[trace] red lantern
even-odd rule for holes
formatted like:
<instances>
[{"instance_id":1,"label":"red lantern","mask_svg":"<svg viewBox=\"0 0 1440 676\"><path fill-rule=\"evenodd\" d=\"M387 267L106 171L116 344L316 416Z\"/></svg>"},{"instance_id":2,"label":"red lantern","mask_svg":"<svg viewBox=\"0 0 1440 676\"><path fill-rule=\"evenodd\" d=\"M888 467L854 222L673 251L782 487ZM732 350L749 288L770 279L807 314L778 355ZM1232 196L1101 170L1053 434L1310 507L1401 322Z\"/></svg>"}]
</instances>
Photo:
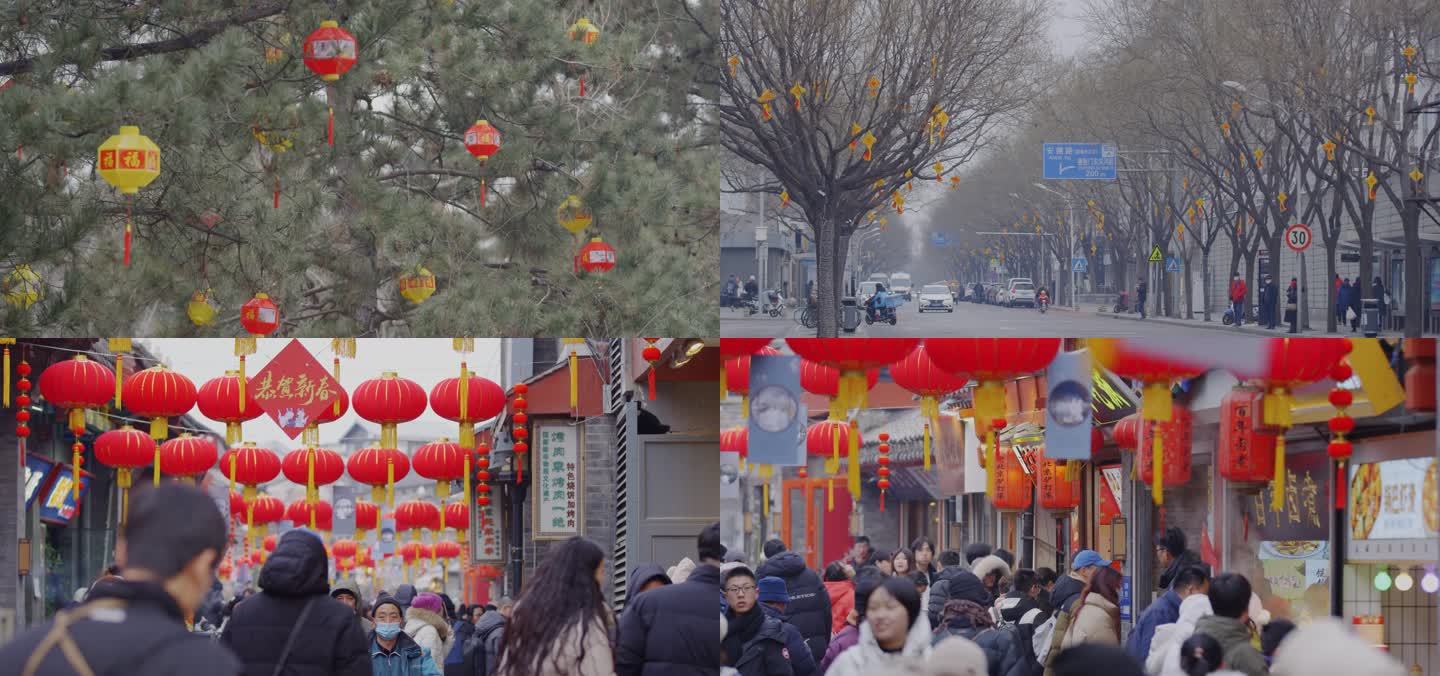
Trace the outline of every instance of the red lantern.
<instances>
[{"instance_id":1,"label":"red lantern","mask_svg":"<svg viewBox=\"0 0 1440 676\"><path fill-rule=\"evenodd\" d=\"M879 466L876 473L879 478L877 485L880 490L880 497L879 506L882 514L885 510L885 498L889 483L888 478L891 472L889 465L890 446L888 442L890 436L886 433L879 433L878 455L877 462Z\"/></svg>"},{"instance_id":2,"label":"red lantern","mask_svg":"<svg viewBox=\"0 0 1440 676\"><path fill-rule=\"evenodd\" d=\"M838 399L840 380L840 371L830 366L803 359L800 366L800 381L802 389L810 393L830 398L829 419L843 419L846 410L843 403ZM865 370L866 392L878 384L879 368Z\"/></svg>"},{"instance_id":3,"label":"red lantern","mask_svg":"<svg viewBox=\"0 0 1440 676\"><path fill-rule=\"evenodd\" d=\"M444 540L434 544L434 554L437 559L451 559L459 557L462 550L460 545L453 541Z\"/></svg>"},{"instance_id":4,"label":"red lantern","mask_svg":"<svg viewBox=\"0 0 1440 676\"><path fill-rule=\"evenodd\" d=\"M192 436L187 433L163 443L159 446L158 472L165 475L182 477L192 481L196 475L204 474L216 465L218 451L212 439L204 436Z\"/></svg>"},{"instance_id":5,"label":"red lantern","mask_svg":"<svg viewBox=\"0 0 1440 676\"><path fill-rule=\"evenodd\" d=\"M252 567L259 566L263 563L263 551L257 550L250 553L249 562Z\"/></svg>"},{"instance_id":6,"label":"red lantern","mask_svg":"<svg viewBox=\"0 0 1440 676\"><path fill-rule=\"evenodd\" d=\"M412 462L414 471L422 477L435 481L435 496L442 500L450 496L450 481L463 480L467 477L466 462L469 452L445 438L439 441L425 444L416 449Z\"/></svg>"},{"instance_id":7,"label":"red lantern","mask_svg":"<svg viewBox=\"0 0 1440 676\"><path fill-rule=\"evenodd\" d=\"M501 148L501 136L497 129L482 119L467 129L464 135L464 144L468 152L478 159L482 165L482 172L485 162ZM486 204L486 179L482 176L479 189L479 202L482 209Z\"/></svg>"},{"instance_id":8,"label":"red lantern","mask_svg":"<svg viewBox=\"0 0 1440 676\"><path fill-rule=\"evenodd\" d=\"M381 426L380 448L398 448L397 424L414 420L426 410L427 396L422 387L413 381L400 377L394 372L384 372L380 378L367 380L355 389L352 399L352 405L356 414L360 417Z\"/></svg>"},{"instance_id":9,"label":"red lantern","mask_svg":"<svg viewBox=\"0 0 1440 676\"><path fill-rule=\"evenodd\" d=\"M227 558L222 561L217 570L218 576L223 579L228 580L233 572L233 564L231 559Z\"/></svg>"},{"instance_id":10,"label":"red lantern","mask_svg":"<svg viewBox=\"0 0 1440 676\"><path fill-rule=\"evenodd\" d=\"M503 411L506 401L503 389L494 382L476 375L468 375L464 398L461 398L460 378L451 378L440 381L429 393L429 403L434 412L441 417L459 423L460 447L466 450L475 448L474 427L476 423L494 418Z\"/></svg>"},{"instance_id":11,"label":"red lantern","mask_svg":"<svg viewBox=\"0 0 1440 676\"><path fill-rule=\"evenodd\" d=\"M410 530L412 539L418 539L422 529L438 531L440 527L441 512L437 506L431 503L419 500L404 502L397 506L395 514L397 531L402 530Z\"/></svg>"},{"instance_id":12,"label":"red lantern","mask_svg":"<svg viewBox=\"0 0 1440 676\"><path fill-rule=\"evenodd\" d=\"M321 22L321 27L310 34L303 43L303 61L308 68L327 82L338 81L341 76L355 65L358 57L358 44L354 36L342 28L333 19ZM327 125L327 142L333 146L334 134L333 89L327 88L327 104L329 104L329 115Z\"/></svg>"},{"instance_id":13,"label":"red lantern","mask_svg":"<svg viewBox=\"0 0 1440 676\"><path fill-rule=\"evenodd\" d=\"M844 421L825 420L814 423L810 426L807 432L807 452L809 456L832 457L838 455L837 448L848 448L850 444L850 424ZM748 428L742 428L746 434L748 437ZM856 440L863 445L863 440Z\"/></svg>"},{"instance_id":14,"label":"red lantern","mask_svg":"<svg viewBox=\"0 0 1440 676\"><path fill-rule=\"evenodd\" d=\"M890 366L889 371L892 378L897 385L920 396L922 416L927 420L923 428L923 467L927 472L931 467L931 425L938 425L939 413L939 398L961 389L969 382L968 376L944 372L931 361L924 345L919 345L906 358Z\"/></svg>"},{"instance_id":15,"label":"red lantern","mask_svg":"<svg viewBox=\"0 0 1440 676\"><path fill-rule=\"evenodd\" d=\"M446 527L454 528L463 540L464 534L469 529L470 519L470 508L467 503L459 502L445 504L442 514L443 522Z\"/></svg>"},{"instance_id":16,"label":"red lantern","mask_svg":"<svg viewBox=\"0 0 1440 676\"><path fill-rule=\"evenodd\" d=\"M1245 387L1236 387L1226 394L1221 403L1220 420L1216 450L1218 471L1223 478L1237 482L1265 482L1272 479L1274 471L1274 448L1276 441L1275 434L1266 432L1258 419L1261 414L1263 393L1257 389Z\"/></svg>"},{"instance_id":17,"label":"red lantern","mask_svg":"<svg viewBox=\"0 0 1440 676\"><path fill-rule=\"evenodd\" d=\"M841 339L819 338L791 338L786 341L796 354L806 359L841 370L836 395L844 409L864 408L869 377L866 370L885 367L904 358L919 344L919 339L895 338L849 338Z\"/></svg>"},{"instance_id":18,"label":"red lantern","mask_svg":"<svg viewBox=\"0 0 1440 676\"><path fill-rule=\"evenodd\" d=\"M1164 486L1177 487L1189 483L1191 476L1191 444L1193 433L1191 412L1186 408L1173 405L1170 421L1149 422L1141 427L1139 447L1161 449L1159 461L1162 467L1160 481ZM1151 485L1153 490L1157 483L1155 475L1156 453L1138 453L1139 466L1138 475L1142 481ZM1155 440L1156 435L1163 439Z\"/></svg>"},{"instance_id":19,"label":"red lantern","mask_svg":"<svg viewBox=\"0 0 1440 676\"><path fill-rule=\"evenodd\" d=\"M1281 511L1284 507L1286 474L1285 463L1285 435L1292 423L1293 398L1290 394L1295 387L1324 378L1351 350L1349 340L1342 338L1272 338L1267 340L1267 358L1264 372L1252 374L1236 374L1245 379L1254 379L1260 382L1266 390L1262 404L1261 423L1270 431L1276 432L1272 506L1274 510Z\"/></svg>"},{"instance_id":20,"label":"red lantern","mask_svg":"<svg viewBox=\"0 0 1440 676\"><path fill-rule=\"evenodd\" d=\"M286 479L294 483L306 486L306 501L313 503L319 499L318 486L330 484L339 480L344 475L344 461L340 455L334 451L321 448L300 448L287 453L281 462L281 469Z\"/></svg>"},{"instance_id":21,"label":"red lantern","mask_svg":"<svg viewBox=\"0 0 1440 676\"><path fill-rule=\"evenodd\" d=\"M1005 448L996 453L993 465L989 468L994 479L994 489L991 502L998 511L1022 511L1029 508L1033 500L1033 489L1030 478L1026 474L1020 460L1010 448Z\"/></svg>"},{"instance_id":22,"label":"red lantern","mask_svg":"<svg viewBox=\"0 0 1440 676\"><path fill-rule=\"evenodd\" d=\"M722 379L728 392L742 395L742 418L748 417L748 410L749 378L752 353L726 359L723 363L724 376ZM767 346L761 348L754 353L763 356L774 356L782 354L777 350ZM655 359L659 359L658 348L654 348L656 352ZM646 347L647 351L655 346ZM655 370L652 364L651 373ZM838 371L835 376L838 380ZM647 362L651 359L647 356Z\"/></svg>"},{"instance_id":23,"label":"red lantern","mask_svg":"<svg viewBox=\"0 0 1440 676\"><path fill-rule=\"evenodd\" d=\"M156 454L156 442L146 434L127 425L119 429L110 430L98 436L94 443L97 460L103 464L117 469L117 484L121 490L120 524L125 525L128 512L128 491L132 484L132 469L143 467L151 464Z\"/></svg>"},{"instance_id":24,"label":"red lantern","mask_svg":"<svg viewBox=\"0 0 1440 676\"><path fill-rule=\"evenodd\" d=\"M741 356L753 354L762 348L770 345L772 338L722 338L719 342L720 356L722 361ZM723 367L720 371L720 395L722 399L728 394L727 374Z\"/></svg>"},{"instance_id":25,"label":"red lantern","mask_svg":"<svg viewBox=\"0 0 1440 676\"><path fill-rule=\"evenodd\" d=\"M517 483L523 482L523 472L527 462L528 443L524 439L529 435L524 426L529 417L525 412L528 408L528 403L525 396L528 392L528 385L524 383L518 383L513 387L515 399L511 406L515 412L512 417L512 432L515 442L512 449L515 455L514 463L517 471ZM488 493L488 485L485 489Z\"/></svg>"},{"instance_id":26,"label":"red lantern","mask_svg":"<svg viewBox=\"0 0 1440 676\"><path fill-rule=\"evenodd\" d=\"M372 486L371 499L375 502L385 502L393 505L393 487L395 482L403 479L409 473L409 458L402 452L393 448L364 448L351 455L347 462L347 469L351 478L357 482Z\"/></svg>"},{"instance_id":27,"label":"red lantern","mask_svg":"<svg viewBox=\"0 0 1440 676\"><path fill-rule=\"evenodd\" d=\"M90 408L102 408L107 405L114 391L114 372L101 364L91 361L84 355L77 355L71 359L53 364L45 369L40 376L39 383L42 396L58 409L67 409L69 427L76 439L72 446L72 462L78 474L83 464L83 444L79 440L85 433L84 410ZM80 481L73 483L73 499L79 500Z\"/></svg>"},{"instance_id":28,"label":"red lantern","mask_svg":"<svg viewBox=\"0 0 1440 676\"><path fill-rule=\"evenodd\" d=\"M269 553L273 553L276 548L278 543L278 539L276 535L266 535L262 541L262 546L265 552Z\"/></svg>"},{"instance_id":29,"label":"red lantern","mask_svg":"<svg viewBox=\"0 0 1440 676\"><path fill-rule=\"evenodd\" d=\"M720 448L721 452L734 452L738 454L742 460L748 456L748 427L742 426L722 431L721 436L721 444Z\"/></svg>"},{"instance_id":30,"label":"red lantern","mask_svg":"<svg viewBox=\"0 0 1440 676\"><path fill-rule=\"evenodd\" d=\"M365 540L367 530L375 530L379 528L380 513L378 507L375 503L357 499L355 503L356 535L356 540Z\"/></svg>"},{"instance_id":31,"label":"red lantern","mask_svg":"<svg viewBox=\"0 0 1440 676\"><path fill-rule=\"evenodd\" d=\"M333 529L333 509L329 501L317 500L311 505L304 499L293 501L286 509L285 518L294 523L296 527L307 527L324 531L329 531Z\"/></svg>"},{"instance_id":32,"label":"red lantern","mask_svg":"<svg viewBox=\"0 0 1440 676\"><path fill-rule=\"evenodd\" d=\"M27 424L31 416L27 409L31 403L31 398L28 394L32 386L28 376L33 371L27 361L23 361L17 366L16 371L19 377L16 383L16 388L20 393L15 399L15 406L19 409L16 413L16 436L20 439L28 438L30 430ZM4 375L5 383L8 384L8 375Z\"/></svg>"},{"instance_id":33,"label":"red lantern","mask_svg":"<svg viewBox=\"0 0 1440 676\"><path fill-rule=\"evenodd\" d=\"M1074 510L1081 503L1082 491L1077 461L1048 459L1041 455L1038 459L1038 465L1036 474L1040 496L1040 505L1049 511L1068 512Z\"/></svg>"},{"instance_id":34,"label":"red lantern","mask_svg":"<svg viewBox=\"0 0 1440 676\"><path fill-rule=\"evenodd\" d=\"M604 242L600 237L596 236L581 248L575 260L575 272L582 270L591 273L601 273L608 272L616 266L617 260L616 250L610 245Z\"/></svg>"},{"instance_id":35,"label":"red lantern","mask_svg":"<svg viewBox=\"0 0 1440 676\"><path fill-rule=\"evenodd\" d=\"M420 557L421 553L420 543L411 541L400 546L399 552L405 565L411 565Z\"/></svg>"},{"instance_id":36,"label":"red lantern","mask_svg":"<svg viewBox=\"0 0 1440 676\"><path fill-rule=\"evenodd\" d=\"M257 536L264 537L269 524L278 522L284 518L286 505L277 498L267 495L260 495L249 501L247 507L247 521L252 537Z\"/></svg>"},{"instance_id":37,"label":"red lantern","mask_svg":"<svg viewBox=\"0 0 1440 676\"><path fill-rule=\"evenodd\" d=\"M654 344L660 338L645 338L647 344L641 355L648 365L648 400L655 401L655 386L658 363L663 358L663 352ZM748 415L748 399L742 399L742 415ZM748 377L748 358L747 360L747 379Z\"/></svg>"},{"instance_id":38,"label":"red lantern","mask_svg":"<svg viewBox=\"0 0 1440 676\"><path fill-rule=\"evenodd\" d=\"M1004 381L1043 369L1052 361L1061 346L1061 338L952 338L948 339L928 339L925 344L927 354L935 366L951 374L966 374L980 382L973 396L977 433L986 441L984 463L987 468L987 490L992 496L1000 478L990 469L990 460L999 454L998 429L1003 428L1007 414Z\"/></svg>"},{"instance_id":39,"label":"red lantern","mask_svg":"<svg viewBox=\"0 0 1440 676\"><path fill-rule=\"evenodd\" d=\"M1147 435L1151 424L1168 422L1172 416L1173 404L1170 391L1173 381L1195 377L1208 369L1204 363L1178 359L1164 354L1147 352L1116 339L1093 339L1089 344L1098 362L1118 375L1143 382L1141 413L1143 421L1139 442L1141 455L1149 455L1142 461L1152 464L1163 464L1165 457L1169 457L1161 445L1170 437L1166 434ZM1163 486L1173 475L1168 467L1150 478L1152 499L1158 505L1163 504ZM1187 447L1184 475L1188 481L1189 472ZM1153 439L1153 443L1147 443L1146 438ZM1142 452L1148 447L1150 453Z\"/></svg>"},{"instance_id":40,"label":"red lantern","mask_svg":"<svg viewBox=\"0 0 1440 676\"><path fill-rule=\"evenodd\" d=\"M346 539L339 539L333 543L331 548L334 556L345 558L350 558L355 556L358 548L357 544L354 540Z\"/></svg>"},{"instance_id":41,"label":"red lantern","mask_svg":"<svg viewBox=\"0 0 1440 676\"><path fill-rule=\"evenodd\" d=\"M1353 452L1353 445L1346 437L1354 429L1354 420L1348 414L1347 408L1353 404L1353 394L1339 385L1353 377L1353 370L1346 359L1331 367L1329 376L1336 383L1329 394L1329 401L1336 410L1329 422L1329 427L1332 433L1331 441L1327 444L1327 455L1336 462L1336 477L1335 482L1336 510L1344 509L1347 502L1346 490L1348 478L1345 468L1346 462Z\"/></svg>"},{"instance_id":42,"label":"red lantern","mask_svg":"<svg viewBox=\"0 0 1440 676\"><path fill-rule=\"evenodd\" d=\"M264 413L252 399L247 396L245 406L240 406L240 393L242 389L237 371L228 370L224 376L211 379L202 384L198 390L196 402L202 415L212 420L226 423L226 445L231 446L239 444L242 439L242 423L260 417Z\"/></svg>"},{"instance_id":43,"label":"red lantern","mask_svg":"<svg viewBox=\"0 0 1440 676\"><path fill-rule=\"evenodd\" d=\"M1138 413L1128 415L1116 422L1113 431L1113 439L1118 448L1125 451L1134 451L1138 448L1140 429L1142 425L1141 415Z\"/></svg>"},{"instance_id":44,"label":"red lantern","mask_svg":"<svg viewBox=\"0 0 1440 676\"><path fill-rule=\"evenodd\" d=\"M254 297L242 305L240 316L240 322L242 326L252 337L265 336L269 335L277 330L280 324L280 314L278 306L264 293L256 293Z\"/></svg>"},{"instance_id":45,"label":"red lantern","mask_svg":"<svg viewBox=\"0 0 1440 676\"><path fill-rule=\"evenodd\" d=\"M168 418L185 415L196 404L197 394L195 386L191 380L183 375L167 369L161 364L130 375L125 381L123 395L128 409L138 415L151 418L150 436L158 442L168 438Z\"/></svg>"}]
</instances>

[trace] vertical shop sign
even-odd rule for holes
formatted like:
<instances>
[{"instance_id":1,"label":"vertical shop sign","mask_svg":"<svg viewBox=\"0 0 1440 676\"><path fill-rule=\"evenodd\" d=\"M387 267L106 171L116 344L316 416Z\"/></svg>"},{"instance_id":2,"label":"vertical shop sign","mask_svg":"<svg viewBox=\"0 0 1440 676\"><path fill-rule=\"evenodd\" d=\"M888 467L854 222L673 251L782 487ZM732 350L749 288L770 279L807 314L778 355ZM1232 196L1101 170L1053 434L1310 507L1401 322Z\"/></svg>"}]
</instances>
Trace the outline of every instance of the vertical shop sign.
<instances>
[{"instance_id":1,"label":"vertical shop sign","mask_svg":"<svg viewBox=\"0 0 1440 676\"><path fill-rule=\"evenodd\" d=\"M551 539L562 539L579 535L582 519L580 503L580 479L581 469L579 428L563 424L537 424L539 446L532 469L535 483L532 488L534 538L538 540Z\"/></svg>"}]
</instances>

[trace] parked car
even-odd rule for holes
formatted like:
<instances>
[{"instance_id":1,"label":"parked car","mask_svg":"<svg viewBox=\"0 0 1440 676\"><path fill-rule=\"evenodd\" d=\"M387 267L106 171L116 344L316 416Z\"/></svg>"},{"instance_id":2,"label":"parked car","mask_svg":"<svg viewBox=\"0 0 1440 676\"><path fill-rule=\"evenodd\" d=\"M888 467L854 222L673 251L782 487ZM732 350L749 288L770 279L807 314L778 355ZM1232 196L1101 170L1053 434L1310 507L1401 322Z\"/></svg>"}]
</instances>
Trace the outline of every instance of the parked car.
<instances>
[{"instance_id":1,"label":"parked car","mask_svg":"<svg viewBox=\"0 0 1440 676\"><path fill-rule=\"evenodd\" d=\"M953 313L955 301L950 288L943 284L933 284L924 286L920 291L918 305L921 313L929 310L942 310Z\"/></svg>"},{"instance_id":2,"label":"parked car","mask_svg":"<svg viewBox=\"0 0 1440 676\"><path fill-rule=\"evenodd\" d=\"M1027 279L1012 279L1005 293L1005 304L1010 307L1021 305L1035 307L1035 289L1031 281Z\"/></svg>"},{"instance_id":3,"label":"parked car","mask_svg":"<svg viewBox=\"0 0 1440 676\"><path fill-rule=\"evenodd\" d=\"M1001 302L1000 297L1003 290L999 284L989 284L986 288L986 302L990 304L998 304Z\"/></svg>"}]
</instances>

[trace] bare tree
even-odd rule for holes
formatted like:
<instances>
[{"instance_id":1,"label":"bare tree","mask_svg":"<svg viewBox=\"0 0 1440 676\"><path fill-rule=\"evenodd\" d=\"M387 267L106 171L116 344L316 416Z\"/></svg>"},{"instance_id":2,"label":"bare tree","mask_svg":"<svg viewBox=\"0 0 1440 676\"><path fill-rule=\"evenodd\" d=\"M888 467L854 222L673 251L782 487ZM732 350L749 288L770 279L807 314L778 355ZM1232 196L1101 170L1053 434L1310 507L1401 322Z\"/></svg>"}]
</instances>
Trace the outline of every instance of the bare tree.
<instances>
[{"instance_id":1,"label":"bare tree","mask_svg":"<svg viewBox=\"0 0 1440 676\"><path fill-rule=\"evenodd\" d=\"M784 195L804 214L817 242L819 336L837 336L838 295L848 244L857 231L869 226L865 214L887 205L903 214L903 183L953 173L986 145L990 130L1029 101L1033 87L1031 73L1041 54L1042 4L1039 0L723 0L721 4L722 48L726 64L720 76L722 143L737 157L764 170L772 180L749 184L742 189Z\"/></svg>"}]
</instances>

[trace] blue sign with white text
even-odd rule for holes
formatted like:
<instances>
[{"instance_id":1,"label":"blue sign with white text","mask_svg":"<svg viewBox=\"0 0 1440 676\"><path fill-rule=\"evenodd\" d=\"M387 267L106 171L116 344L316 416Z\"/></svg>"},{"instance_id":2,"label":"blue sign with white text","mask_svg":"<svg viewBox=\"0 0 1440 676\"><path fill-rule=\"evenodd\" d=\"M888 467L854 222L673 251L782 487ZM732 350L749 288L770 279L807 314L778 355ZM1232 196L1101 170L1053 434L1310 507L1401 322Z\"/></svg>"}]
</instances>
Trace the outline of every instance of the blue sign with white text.
<instances>
[{"instance_id":1,"label":"blue sign with white text","mask_svg":"<svg viewBox=\"0 0 1440 676\"><path fill-rule=\"evenodd\" d=\"M1133 602L1132 577L1127 575L1122 577L1122 584L1119 594L1119 600L1120 620L1123 622L1132 622L1132 612L1131 610Z\"/></svg>"},{"instance_id":2,"label":"blue sign with white text","mask_svg":"<svg viewBox=\"0 0 1440 676\"><path fill-rule=\"evenodd\" d=\"M1086 273L1088 270L1088 259L1083 256L1072 258L1072 272L1079 273Z\"/></svg>"},{"instance_id":3,"label":"blue sign with white text","mask_svg":"<svg viewBox=\"0 0 1440 676\"><path fill-rule=\"evenodd\" d=\"M75 475L71 466L67 464L61 464L46 496L39 507L39 516L42 521L65 526L75 515L79 507L79 502L75 497L74 485ZM82 500L90 484L90 477L82 472L80 478L80 488L79 493Z\"/></svg>"},{"instance_id":4,"label":"blue sign with white text","mask_svg":"<svg viewBox=\"0 0 1440 676\"><path fill-rule=\"evenodd\" d=\"M1043 143L1043 177L1048 180L1116 180L1117 148L1113 145L1096 143Z\"/></svg>"},{"instance_id":5,"label":"blue sign with white text","mask_svg":"<svg viewBox=\"0 0 1440 676\"><path fill-rule=\"evenodd\" d=\"M1181 268L1179 258L1172 256L1166 258L1165 265L1165 269L1167 273L1175 273L1180 272Z\"/></svg>"}]
</instances>

